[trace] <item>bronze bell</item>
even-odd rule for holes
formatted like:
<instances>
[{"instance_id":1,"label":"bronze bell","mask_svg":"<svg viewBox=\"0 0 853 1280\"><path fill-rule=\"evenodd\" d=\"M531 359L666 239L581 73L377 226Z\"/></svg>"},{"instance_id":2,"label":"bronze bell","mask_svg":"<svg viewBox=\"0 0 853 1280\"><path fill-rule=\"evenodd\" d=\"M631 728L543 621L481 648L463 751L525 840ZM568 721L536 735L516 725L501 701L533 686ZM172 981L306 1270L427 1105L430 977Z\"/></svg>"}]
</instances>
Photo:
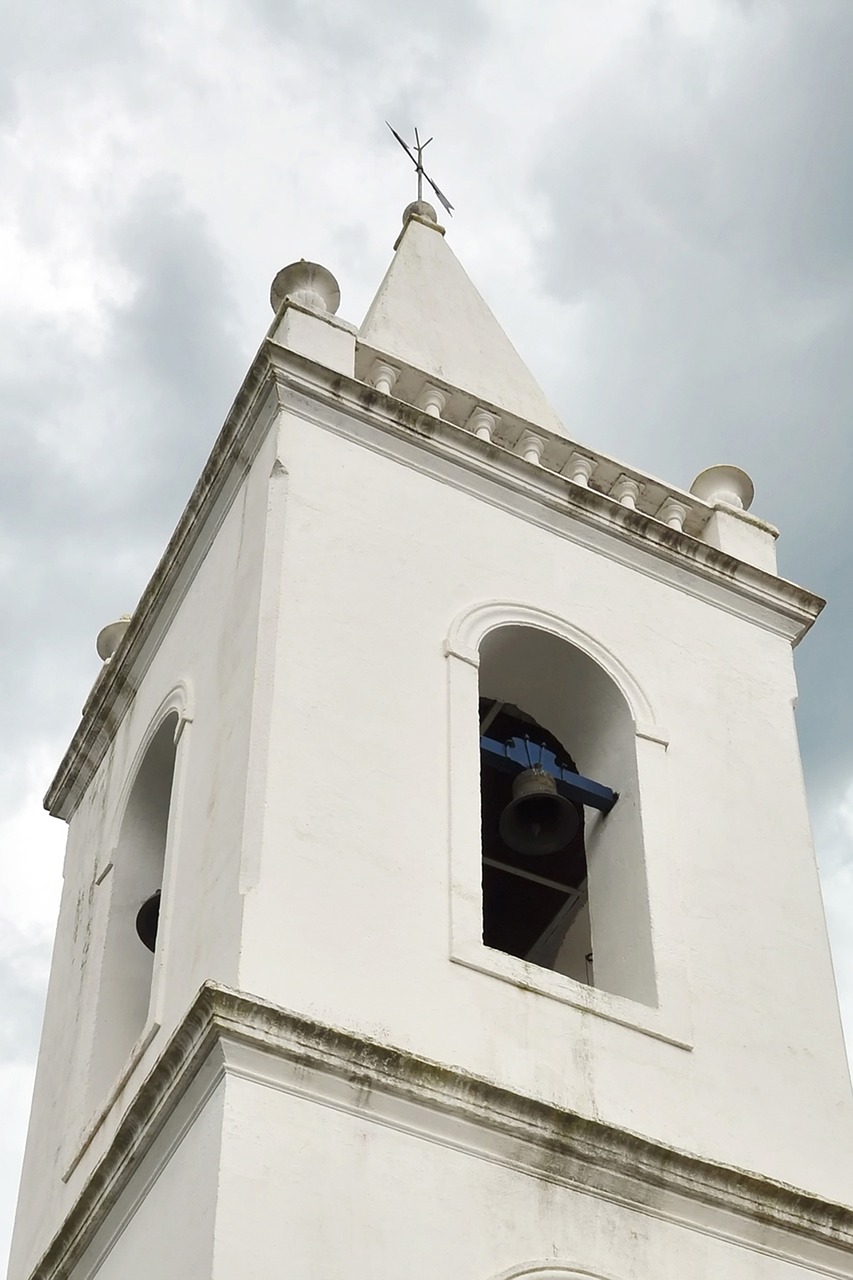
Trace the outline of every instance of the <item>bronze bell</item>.
<instances>
[{"instance_id":1,"label":"bronze bell","mask_svg":"<svg viewBox=\"0 0 853 1280\"><path fill-rule=\"evenodd\" d=\"M144 901L137 914L135 924L137 934L144 945L153 953L155 950L159 920L161 890L158 890Z\"/></svg>"},{"instance_id":2,"label":"bronze bell","mask_svg":"<svg viewBox=\"0 0 853 1280\"><path fill-rule=\"evenodd\" d=\"M509 848L522 855L537 856L552 854L565 847L575 835L579 826L579 817L574 805L558 793L555 779L537 764L519 774L513 781L513 798L501 815L499 825L500 837Z\"/></svg>"}]
</instances>

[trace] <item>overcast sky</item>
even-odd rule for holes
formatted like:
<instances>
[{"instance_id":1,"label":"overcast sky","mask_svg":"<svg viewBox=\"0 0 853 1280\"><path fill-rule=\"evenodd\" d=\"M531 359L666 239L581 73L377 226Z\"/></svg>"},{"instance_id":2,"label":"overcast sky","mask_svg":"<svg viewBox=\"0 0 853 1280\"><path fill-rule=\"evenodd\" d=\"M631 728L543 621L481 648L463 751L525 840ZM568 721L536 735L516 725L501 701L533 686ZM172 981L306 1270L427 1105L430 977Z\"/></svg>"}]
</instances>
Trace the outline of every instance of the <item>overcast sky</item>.
<instances>
[{"instance_id":1,"label":"overcast sky","mask_svg":"<svg viewBox=\"0 0 853 1280\"><path fill-rule=\"evenodd\" d=\"M360 321L388 263L413 175L382 121L435 134L428 165L457 208L449 240L577 439L685 487L703 466L732 460L755 478L754 512L781 527L780 572L829 598L829 607L797 654L804 763L848 1038L853 1043L853 745L849 667L853 621L850 519L853 383L853 5L848 0L321 0L27 0L6 0L0 66L0 421L2 425L2 765L0 786L0 1267L11 1224L58 892L65 827L41 813L41 800L99 667L93 643L100 626L134 607L194 483L269 318L268 288L275 271L301 256L327 265L341 282L343 318Z\"/></svg>"}]
</instances>

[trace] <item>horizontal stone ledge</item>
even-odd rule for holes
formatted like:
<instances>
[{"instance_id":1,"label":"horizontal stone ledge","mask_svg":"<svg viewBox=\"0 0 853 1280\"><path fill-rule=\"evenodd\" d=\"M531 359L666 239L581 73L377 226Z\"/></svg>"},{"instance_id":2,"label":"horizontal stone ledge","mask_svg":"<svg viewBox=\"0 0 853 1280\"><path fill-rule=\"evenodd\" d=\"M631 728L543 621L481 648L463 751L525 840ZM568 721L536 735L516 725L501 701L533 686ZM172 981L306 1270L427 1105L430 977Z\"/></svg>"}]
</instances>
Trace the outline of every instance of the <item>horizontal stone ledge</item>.
<instances>
[{"instance_id":1,"label":"horizontal stone ledge","mask_svg":"<svg viewBox=\"0 0 853 1280\"><path fill-rule=\"evenodd\" d=\"M336 1104L377 1120L555 1182L742 1243L760 1239L776 1256L797 1259L804 1243L848 1257L853 1249L853 1210L757 1174L715 1163L606 1123L519 1094L472 1074L316 1021L247 994L207 982L200 992L127 1108L103 1157L88 1173L77 1200L32 1276L32 1280L58 1280L76 1264L165 1122L208 1060L219 1054L217 1079L231 1071L322 1102L331 1088ZM406 1123L405 1107L421 1116L417 1123Z\"/></svg>"}]
</instances>

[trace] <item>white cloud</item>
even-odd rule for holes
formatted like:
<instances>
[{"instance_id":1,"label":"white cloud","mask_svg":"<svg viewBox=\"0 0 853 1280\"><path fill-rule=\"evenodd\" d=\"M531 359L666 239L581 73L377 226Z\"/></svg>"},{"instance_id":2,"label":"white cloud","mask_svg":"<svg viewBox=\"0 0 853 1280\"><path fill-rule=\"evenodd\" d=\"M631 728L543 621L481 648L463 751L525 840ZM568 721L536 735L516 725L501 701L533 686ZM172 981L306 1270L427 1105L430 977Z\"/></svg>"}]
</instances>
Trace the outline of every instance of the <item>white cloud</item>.
<instances>
[{"instance_id":1,"label":"white cloud","mask_svg":"<svg viewBox=\"0 0 853 1280\"><path fill-rule=\"evenodd\" d=\"M52 818L42 809L41 798L58 759L57 742L35 744L28 753L21 776L23 787L16 804L0 819L0 847L4 851L0 863L0 926L13 923L17 931L25 931L30 938L43 937L51 940L59 903L61 870L67 829L64 823Z\"/></svg>"}]
</instances>

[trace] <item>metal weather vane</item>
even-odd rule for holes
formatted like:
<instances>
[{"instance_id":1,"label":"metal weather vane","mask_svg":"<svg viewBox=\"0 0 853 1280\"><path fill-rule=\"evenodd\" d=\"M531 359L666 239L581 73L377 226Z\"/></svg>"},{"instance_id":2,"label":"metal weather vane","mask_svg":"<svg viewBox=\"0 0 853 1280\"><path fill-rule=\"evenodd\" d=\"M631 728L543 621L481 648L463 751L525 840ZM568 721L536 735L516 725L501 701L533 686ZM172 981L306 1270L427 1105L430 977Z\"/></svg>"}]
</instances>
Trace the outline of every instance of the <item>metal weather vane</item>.
<instances>
[{"instance_id":1,"label":"metal weather vane","mask_svg":"<svg viewBox=\"0 0 853 1280\"><path fill-rule=\"evenodd\" d=\"M425 179L446 211L452 215L453 207L444 194L424 170L422 160L423 152L432 140L432 136L421 144L417 127L414 129L415 143L414 152L410 147L386 120L388 127L397 141L406 152L415 165L417 174L417 198L420 202L423 198L423 180Z\"/></svg>"}]
</instances>

